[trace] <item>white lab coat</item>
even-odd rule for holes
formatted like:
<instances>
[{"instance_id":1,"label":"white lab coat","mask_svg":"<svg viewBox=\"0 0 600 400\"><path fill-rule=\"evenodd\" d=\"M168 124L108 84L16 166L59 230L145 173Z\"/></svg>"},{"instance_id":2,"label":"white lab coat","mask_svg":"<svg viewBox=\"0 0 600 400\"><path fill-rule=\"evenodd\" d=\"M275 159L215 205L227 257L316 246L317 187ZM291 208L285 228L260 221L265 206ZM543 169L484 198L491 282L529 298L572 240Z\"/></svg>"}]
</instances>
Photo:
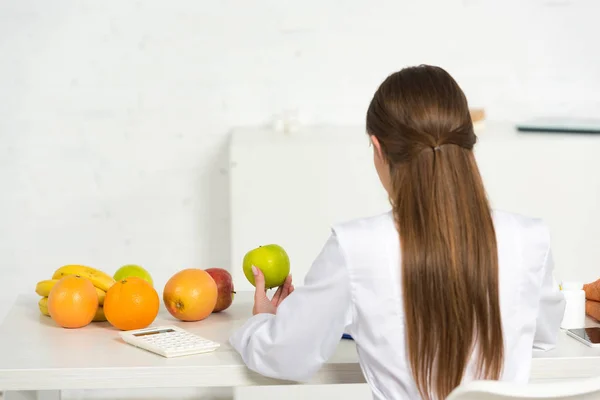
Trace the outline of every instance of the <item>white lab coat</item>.
<instances>
[{"instance_id":1,"label":"white lab coat","mask_svg":"<svg viewBox=\"0 0 600 400\"><path fill-rule=\"evenodd\" d=\"M333 355L343 333L349 333L355 339L362 369L375 399L419 399L418 393L409 369L405 350L404 321L400 283L400 246L392 215L388 212L374 217L359 219L334 226L330 237L308 273L303 286L298 285L293 293L280 305L276 315L260 314L252 316L229 340L250 369L268 377L305 382ZM539 220L495 210L494 217L499 253L500 297L505 345L505 361L502 379L517 382L528 381L533 349L547 350L555 345L566 302L553 277L553 265L548 228ZM468 371L465 381L471 379Z\"/></svg>"}]
</instances>

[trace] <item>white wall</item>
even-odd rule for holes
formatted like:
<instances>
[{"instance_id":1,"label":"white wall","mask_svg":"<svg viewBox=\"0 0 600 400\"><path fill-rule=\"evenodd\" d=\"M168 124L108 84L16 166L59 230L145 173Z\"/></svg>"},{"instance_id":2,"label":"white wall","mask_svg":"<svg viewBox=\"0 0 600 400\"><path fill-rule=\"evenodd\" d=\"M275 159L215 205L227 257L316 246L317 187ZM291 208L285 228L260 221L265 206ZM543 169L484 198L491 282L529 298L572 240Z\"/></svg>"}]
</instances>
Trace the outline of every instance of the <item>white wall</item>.
<instances>
[{"instance_id":1,"label":"white wall","mask_svg":"<svg viewBox=\"0 0 600 400\"><path fill-rule=\"evenodd\" d=\"M301 123L361 124L370 95L385 75L408 64L429 63L443 65L457 78L474 106L485 106L490 118L513 120L550 112L589 116L600 111L600 58L596 20L600 6L595 0L497 1L453 0L417 2L401 1L295 1L266 0L180 1L47 1L21 0L0 2L0 276L4 287L0 295L0 320L16 293L32 292L37 280L48 277L56 267L66 263L86 263L112 272L123 263L136 262L149 267L160 287L173 272L186 267L229 266L228 164L225 156L228 133L233 126L269 123L274 114L296 109Z\"/></svg>"}]
</instances>

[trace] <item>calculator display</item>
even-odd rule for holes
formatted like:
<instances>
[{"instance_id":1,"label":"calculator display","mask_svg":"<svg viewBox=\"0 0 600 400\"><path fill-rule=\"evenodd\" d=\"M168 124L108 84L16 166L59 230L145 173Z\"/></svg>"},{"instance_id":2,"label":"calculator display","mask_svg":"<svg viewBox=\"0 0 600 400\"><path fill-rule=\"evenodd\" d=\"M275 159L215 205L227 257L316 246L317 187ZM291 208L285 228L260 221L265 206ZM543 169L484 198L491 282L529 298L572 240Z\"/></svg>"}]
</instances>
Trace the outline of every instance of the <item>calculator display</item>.
<instances>
[{"instance_id":1,"label":"calculator display","mask_svg":"<svg viewBox=\"0 0 600 400\"><path fill-rule=\"evenodd\" d=\"M160 330L145 332L133 334L133 335L138 337L141 336L145 336L158 334L163 333L176 332L172 329L166 329L164 330Z\"/></svg>"}]
</instances>

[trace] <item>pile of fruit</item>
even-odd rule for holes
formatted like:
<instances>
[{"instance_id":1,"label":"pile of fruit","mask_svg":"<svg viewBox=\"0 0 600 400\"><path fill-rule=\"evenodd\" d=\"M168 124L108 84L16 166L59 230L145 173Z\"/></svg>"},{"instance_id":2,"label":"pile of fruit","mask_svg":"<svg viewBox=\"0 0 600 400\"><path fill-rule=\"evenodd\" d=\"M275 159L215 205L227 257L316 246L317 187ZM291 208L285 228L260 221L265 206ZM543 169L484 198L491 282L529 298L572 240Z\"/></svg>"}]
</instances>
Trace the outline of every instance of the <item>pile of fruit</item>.
<instances>
[{"instance_id":1,"label":"pile of fruit","mask_svg":"<svg viewBox=\"0 0 600 400\"><path fill-rule=\"evenodd\" d=\"M58 324L68 327L76 327L86 325L93 321L106 321L103 305L106 297L106 293L115 282L113 278L101 271L89 267L77 265L66 265L56 270L50 279L41 281L37 283L35 290L38 295L42 296L38 303L41 313L51 317L51 309Z\"/></svg>"},{"instance_id":2,"label":"pile of fruit","mask_svg":"<svg viewBox=\"0 0 600 400\"><path fill-rule=\"evenodd\" d=\"M89 266L79 265L66 265L57 269L50 278L37 283L35 290L41 298L38 303L41 314L49 317L58 325L65 328L82 328L93 322L101 322L106 321L116 328L122 330L142 329L152 324L158 314L160 306L160 298L150 273L139 265L125 265L118 269L112 276L101 270ZM199 269L191 268L181 270L169 278L164 287L162 294L162 300L167 311L174 317L182 321L200 321L212 314L223 311L230 307L233 301L235 292L231 275L227 270L220 268ZM248 280L254 285L254 279L250 266L254 265L263 271L268 289L282 284L289 273L289 259L285 251L279 245L268 245L259 247L248 252L243 261L243 270Z\"/></svg>"}]
</instances>

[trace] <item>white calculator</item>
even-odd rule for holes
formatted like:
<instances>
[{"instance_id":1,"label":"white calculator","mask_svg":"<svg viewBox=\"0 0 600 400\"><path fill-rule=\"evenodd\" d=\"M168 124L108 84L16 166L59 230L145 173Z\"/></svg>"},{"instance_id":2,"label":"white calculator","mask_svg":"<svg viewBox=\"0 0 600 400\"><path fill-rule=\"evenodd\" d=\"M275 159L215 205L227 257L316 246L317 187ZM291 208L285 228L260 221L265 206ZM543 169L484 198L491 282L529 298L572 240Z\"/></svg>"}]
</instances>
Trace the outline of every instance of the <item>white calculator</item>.
<instances>
[{"instance_id":1,"label":"white calculator","mask_svg":"<svg viewBox=\"0 0 600 400\"><path fill-rule=\"evenodd\" d=\"M205 353L216 350L221 344L207 339L176 326L159 326L135 330L120 332L120 335L125 342L142 349L155 353L164 357L174 357Z\"/></svg>"}]
</instances>

